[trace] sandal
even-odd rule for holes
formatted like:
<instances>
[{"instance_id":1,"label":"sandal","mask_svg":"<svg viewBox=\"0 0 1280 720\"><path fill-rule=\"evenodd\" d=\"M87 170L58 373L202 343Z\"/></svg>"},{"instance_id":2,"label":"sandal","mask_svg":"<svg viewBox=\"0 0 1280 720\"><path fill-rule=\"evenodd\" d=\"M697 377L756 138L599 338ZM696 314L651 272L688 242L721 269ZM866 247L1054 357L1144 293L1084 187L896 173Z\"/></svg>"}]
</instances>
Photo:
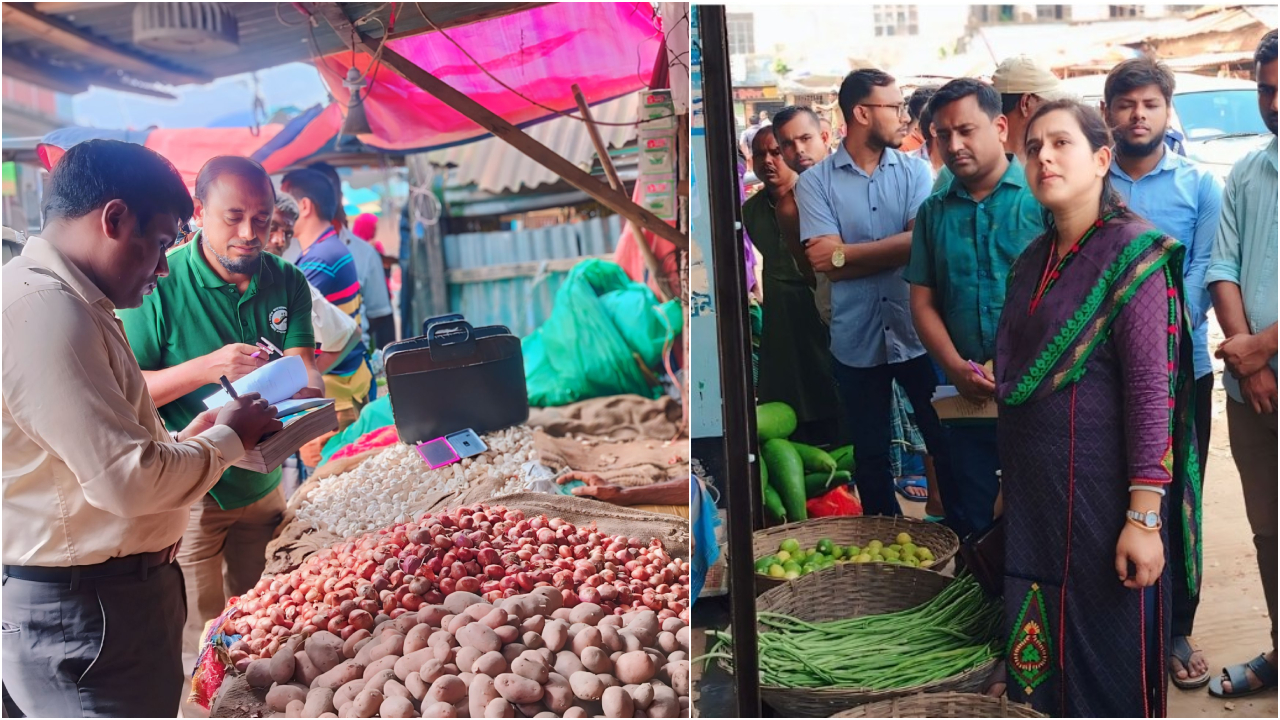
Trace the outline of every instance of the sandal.
<instances>
[{"instance_id":1,"label":"sandal","mask_svg":"<svg viewBox=\"0 0 1280 720\"><path fill-rule=\"evenodd\" d=\"M1231 699L1249 696L1277 687L1277 669L1267 661L1265 653L1247 662L1223 668L1223 675L1211 679L1209 683L1209 694L1215 697ZM1250 688L1246 670L1251 670L1261 683L1258 687ZM1224 679L1232 684L1232 692L1225 692L1222 684Z\"/></svg>"},{"instance_id":2,"label":"sandal","mask_svg":"<svg viewBox=\"0 0 1280 720\"><path fill-rule=\"evenodd\" d=\"M926 514L924 518L923 518L925 522L932 523L944 523L947 517L943 516Z\"/></svg>"},{"instance_id":3,"label":"sandal","mask_svg":"<svg viewBox=\"0 0 1280 720\"><path fill-rule=\"evenodd\" d=\"M1170 650L1170 657L1179 661L1190 675L1191 657L1199 651L1192 647L1187 636L1177 636L1172 639ZM1211 673L1207 669L1202 675L1183 679L1177 677L1175 668L1170 663L1169 670L1170 680L1180 689L1188 690L1202 687L1210 681Z\"/></svg>"},{"instance_id":4,"label":"sandal","mask_svg":"<svg viewBox=\"0 0 1280 720\"><path fill-rule=\"evenodd\" d=\"M927 494L928 488L926 479L921 476L905 476L895 480L894 484L896 492L907 500L913 502L926 502L928 498ZM926 491L926 494L917 496L911 494L906 490L909 488L915 488Z\"/></svg>"}]
</instances>

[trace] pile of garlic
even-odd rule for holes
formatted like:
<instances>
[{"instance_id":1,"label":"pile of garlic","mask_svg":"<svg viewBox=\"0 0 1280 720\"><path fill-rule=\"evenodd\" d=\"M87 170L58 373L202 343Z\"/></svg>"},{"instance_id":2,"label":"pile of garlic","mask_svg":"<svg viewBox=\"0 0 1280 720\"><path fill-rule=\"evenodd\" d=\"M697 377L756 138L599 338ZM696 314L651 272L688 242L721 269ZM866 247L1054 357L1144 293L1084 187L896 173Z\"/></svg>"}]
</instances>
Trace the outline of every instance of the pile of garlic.
<instances>
[{"instance_id":1,"label":"pile of garlic","mask_svg":"<svg viewBox=\"0 0 1280 720\"><path fill-rule=\"evenodd\" d=\"M297 509L297 517L313 527L348 537L411 520L408 514L411 508L435 491L460 492L481 481L495 479L507 481L499 494L518 492L528 488L528 479L521 466L537 460L531 429L520 425L482 436L488 450L480 455L433 470L428 468L413 446L398 443L367 459L351 471L323 479Z\"/></svg>"}]
</instances>

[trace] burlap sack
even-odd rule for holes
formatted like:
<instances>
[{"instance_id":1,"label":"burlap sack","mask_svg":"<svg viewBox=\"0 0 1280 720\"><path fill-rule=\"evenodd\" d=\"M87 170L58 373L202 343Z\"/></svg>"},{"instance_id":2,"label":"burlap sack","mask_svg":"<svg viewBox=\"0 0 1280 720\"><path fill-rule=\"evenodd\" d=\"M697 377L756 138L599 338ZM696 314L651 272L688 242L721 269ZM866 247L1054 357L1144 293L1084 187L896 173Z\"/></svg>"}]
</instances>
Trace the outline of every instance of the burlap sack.
<instances>
[{"instance_id":1,"label":"burlap sack","mask_svg":"<svg viewBox=\"0 0 1280 720\"><path fill-rule=\"evenodd\" d=\"M585 438L553 437L541 430L534 430L534 445L541 463L554 471L569 470L595 473L610 483L623 487L640 487L689 477L689 447L687 442L672 442L648 438L619 441Z\"/></svg>"},{"instance_id":2,"label":"burlap sack","mask_svg":"<svg viewBox=\"0 0 1280 720\"><path fill-rule=\"evenodd\" d=\"M587 435L617 440L630 440L644 437L665 440L673 439L682 429L682 410L680 404L668 396L654 400L635 395L620 395L591 399L561 407L543 408L531 408L528 426L539 427L552 436Z\"/></svg>"}]
</instances>

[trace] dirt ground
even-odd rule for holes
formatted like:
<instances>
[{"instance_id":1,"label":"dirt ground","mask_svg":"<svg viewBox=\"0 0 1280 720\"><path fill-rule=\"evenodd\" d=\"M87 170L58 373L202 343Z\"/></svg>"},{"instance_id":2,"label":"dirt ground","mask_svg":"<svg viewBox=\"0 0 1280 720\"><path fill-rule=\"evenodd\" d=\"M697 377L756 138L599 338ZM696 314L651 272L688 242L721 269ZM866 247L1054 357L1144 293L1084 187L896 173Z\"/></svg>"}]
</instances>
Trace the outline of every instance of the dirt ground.
<instances>
[{"instance_id":1,"label":"dirt ground","mask_svg":"<svg viewBox=\"0 0 1280 720\"><path fill-rule=\"evenodd\" d=\"M1256 557L1245 512L1238 473L1231 456L1225 414L1226 395L1219 380L1215 394L1211 444L1204 487L1203 520L1205 574L1202 599L1196 620L1194 640L1203 651L1212 671L1218 674L1223 666L1248 660L1268 648L1270 624L1259 578ZM1206 690L1182 691L1170 685L1168 717L1216 718L1239 717L1277 717L1278 710L1276 690L1230 702L1211 697ZM695 631L693 655L704 653L703 634ZM903 503L908 514L922 517L923 504ZM719 709L700 704L694 711L708 717L716 715ZM1221 340L1220 335L1210 340L1213 345ZM694 697L700 695L695 686Z\"/></svg>"}]
</instances>

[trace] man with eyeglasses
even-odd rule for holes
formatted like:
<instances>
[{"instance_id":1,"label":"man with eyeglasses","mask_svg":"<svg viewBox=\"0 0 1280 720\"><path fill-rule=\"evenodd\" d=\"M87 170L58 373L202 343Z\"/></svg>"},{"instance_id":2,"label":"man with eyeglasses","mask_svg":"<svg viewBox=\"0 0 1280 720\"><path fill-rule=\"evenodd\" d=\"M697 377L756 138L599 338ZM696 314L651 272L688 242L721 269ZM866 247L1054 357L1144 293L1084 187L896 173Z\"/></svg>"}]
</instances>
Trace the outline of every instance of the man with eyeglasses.
<instances>
[{"instance_id":1,"label":"man with eyeglasses","mask_svg":"<svg viewBox=\"0 0 1280 720\"><path fill-rule=\"evenodd\" d=\"M891 437L890 412L894 380L904 389L914 408L916 419L939 476L950 471L944 432L930 403L938 378L912 323L909 288L902 275L908 260L916 212L929 193L931 180L927 163L897 150L911 128L907 105L893 77L877 69L863 69L847 75L837 97L848 133L837 151L799 177L796 194L800 210L800 236L812 267L832 280L831 347L834 373L847 410L858 461L854 480L867 515L900 515L891 469Z\"/></svg>"}]
</instances>

